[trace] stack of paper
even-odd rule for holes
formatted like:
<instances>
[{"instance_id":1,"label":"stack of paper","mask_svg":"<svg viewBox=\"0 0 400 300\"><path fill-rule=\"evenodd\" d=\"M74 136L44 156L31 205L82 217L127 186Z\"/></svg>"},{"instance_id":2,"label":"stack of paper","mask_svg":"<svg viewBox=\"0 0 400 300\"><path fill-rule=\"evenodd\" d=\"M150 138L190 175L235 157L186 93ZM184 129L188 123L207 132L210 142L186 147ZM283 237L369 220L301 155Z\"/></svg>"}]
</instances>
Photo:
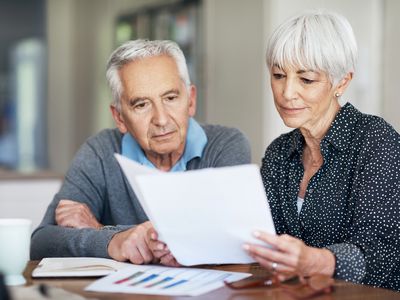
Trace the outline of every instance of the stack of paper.
<instances>
[{"instance_id":1,"label":"stack of paper","mask_svg":"<svg viewBox=\"0 0 400 300\"><path fill-rule=\"evenodd\" d=\"M159 238L167 244L172 253L180 264L188 266L202 264L250 263L255 261L242 249L243 242L261 243L252 237L252 231L260 230L275 234L272 218L259 171L259 167L255 165L245 165L229 167L196 170L184 172L161 172L150 169L120 155L115 154L119 163L148 217L159 234Z\"/></svg>"},{"instance_id":2,"label":"stack of paper","mask_svg":"<svg viewBox=\"0 0 400 300\"><path fill-rule=\"evenodd\" d=\"M252 275L248 273L229 272L213 270L189 268L172 268L156 266L130 265L131 266L96 281L84 289L88 291L122 293L153 294L151 295L196 296L224 286L224 281L231 282L243 279Z\"/></svg>"}]
</instances>

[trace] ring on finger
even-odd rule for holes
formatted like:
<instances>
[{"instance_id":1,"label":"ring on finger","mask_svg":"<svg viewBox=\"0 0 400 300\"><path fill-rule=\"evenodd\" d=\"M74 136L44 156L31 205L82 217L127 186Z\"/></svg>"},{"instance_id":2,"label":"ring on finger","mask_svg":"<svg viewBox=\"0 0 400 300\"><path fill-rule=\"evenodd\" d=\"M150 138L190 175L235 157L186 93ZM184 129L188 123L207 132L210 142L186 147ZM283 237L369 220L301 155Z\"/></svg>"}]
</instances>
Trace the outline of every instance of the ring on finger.
<instances>
[{"instance_id":1,"label":"ring on finger","mask_svg":"<svg viewBox=\"0 0 400 300\"><path fill-rule=\"evenodd\" d=\"M274 262L271 264L272 270L274 272L276 272L278 265L278 263Z\"/></svg>"}]
</instances>

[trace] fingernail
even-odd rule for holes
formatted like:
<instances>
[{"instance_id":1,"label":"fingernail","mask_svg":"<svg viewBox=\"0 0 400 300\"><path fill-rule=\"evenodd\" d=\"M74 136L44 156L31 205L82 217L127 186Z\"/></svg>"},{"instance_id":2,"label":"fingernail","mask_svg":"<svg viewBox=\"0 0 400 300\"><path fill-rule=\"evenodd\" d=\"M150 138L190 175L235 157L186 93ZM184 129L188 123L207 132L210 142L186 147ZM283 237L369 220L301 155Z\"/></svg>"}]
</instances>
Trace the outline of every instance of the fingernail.
<instances>
[{"instance_id":1,"label":"fingernail","mask_svg":"<svg viewBox=\"0 0 400 300\"><path fill-rule=\"evenodd\" d=\"M156 235L153 233L152 232L151 237L154 241L156 239Z\"/></svg>"},{"instance_id":2,"label":"fingernail","mask_svg":"<svg viewBox=\"0 0 400 300\"><path fill-rule=\"evenodd\" d=\"M259 231L255 231L254 230L253 235L258 238L259 236L260 238L260 232Z\"/></svg>"},{"instance_id":3,"label":"fingernail","mask_svg":"<svg viewBox=\"0 0 400 300\"><path fill-rule=\"evenodd\" d=\"M250 248L251 247L247 244L243 244L242 246L244 250L248 251Z\"/></svg>"},{"instance_id":4,"label":"fingernail","mask_svg":"<svg viewBox=\"0 0 400 300\"><path fill-rule=\"evenodd\" d=\"M158 244L157 247L157 249L162 250L164 248L163 244Z\"/></svg>"}]
</instances>

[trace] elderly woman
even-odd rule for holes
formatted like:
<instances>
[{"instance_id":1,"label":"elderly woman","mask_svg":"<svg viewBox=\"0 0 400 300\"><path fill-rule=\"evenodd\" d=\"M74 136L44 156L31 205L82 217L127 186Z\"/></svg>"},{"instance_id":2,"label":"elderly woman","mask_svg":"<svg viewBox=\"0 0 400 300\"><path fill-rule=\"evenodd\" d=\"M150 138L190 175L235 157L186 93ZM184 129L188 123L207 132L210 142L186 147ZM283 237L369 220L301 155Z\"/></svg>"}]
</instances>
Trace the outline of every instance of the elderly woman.
<instances>
[{"instance_id":1,"label":"elderly woman","mask_svg":"<svg viewBox=\"0 0 400 300\"><path fill-rule=\"evenodd\" d=\"M355 68L357 48L351 26L345 18L336 14L324 12L309 12L288 20L277 28L270 39L266 55L275 105L280 116L286 125L294 130L277 138L267 149L263 158L261 172L277 232L276 236L258 231L254 235L271 247L249 244L244 246L261 265L281 275L294 274L305 276L316 274L326 274L341 279L399 290L400 286L400 220L400 135L381 118L361 113L350 102L341 107L339 101L352 79Z\"/></svg>"}]
</instances>

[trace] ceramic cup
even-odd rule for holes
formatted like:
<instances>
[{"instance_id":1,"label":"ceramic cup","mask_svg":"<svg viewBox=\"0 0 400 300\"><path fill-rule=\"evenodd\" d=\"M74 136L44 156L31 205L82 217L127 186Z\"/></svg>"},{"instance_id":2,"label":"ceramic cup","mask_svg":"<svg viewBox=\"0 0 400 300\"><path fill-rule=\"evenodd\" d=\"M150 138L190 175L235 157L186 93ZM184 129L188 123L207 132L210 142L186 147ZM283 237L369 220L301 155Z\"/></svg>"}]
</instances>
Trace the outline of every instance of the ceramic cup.
<instances>
[{"instance_id":1,"label":"ceramic cup","mask_svg":"<svg viewBox=\"0 0 400 300\"><path fill-rule=\"evenodd\" d=\"M25 284L26 281L22 274L29 259L30 245L31 223L30 219L6 219L0 218L0 272L4 274L6 285L20 285Z\"/></svg>"}]
</instances>

